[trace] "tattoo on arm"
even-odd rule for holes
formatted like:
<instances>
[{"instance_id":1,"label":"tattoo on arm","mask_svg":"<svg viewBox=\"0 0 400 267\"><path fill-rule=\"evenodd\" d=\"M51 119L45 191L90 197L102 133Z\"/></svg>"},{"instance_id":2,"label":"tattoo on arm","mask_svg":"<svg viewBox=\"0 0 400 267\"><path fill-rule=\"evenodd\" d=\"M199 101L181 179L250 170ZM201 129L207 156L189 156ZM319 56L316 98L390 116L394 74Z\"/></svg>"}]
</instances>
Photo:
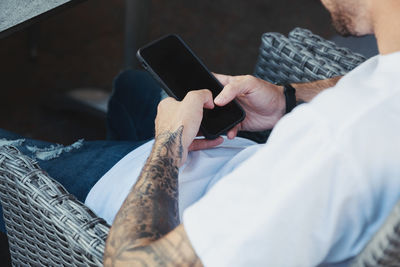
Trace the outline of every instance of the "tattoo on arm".
<instances>
[{"instance_id":1,"label":"tattoo on arm","mask_svg":"<svg viewBox=\"0 0 400 267\"><path fill-rule=\"evenodd\" d=\"M182 264L191 266L201 264L191 247L182 225L172 232L179 224L178 195L178 164L182 158L182 139L183 125L174 132L163 133L156 137L152 151L135 185L124 202L115 219L107 240L104 258L104 266L126 265L131 266L165 266Z\"/></svg>"}]
</instances>

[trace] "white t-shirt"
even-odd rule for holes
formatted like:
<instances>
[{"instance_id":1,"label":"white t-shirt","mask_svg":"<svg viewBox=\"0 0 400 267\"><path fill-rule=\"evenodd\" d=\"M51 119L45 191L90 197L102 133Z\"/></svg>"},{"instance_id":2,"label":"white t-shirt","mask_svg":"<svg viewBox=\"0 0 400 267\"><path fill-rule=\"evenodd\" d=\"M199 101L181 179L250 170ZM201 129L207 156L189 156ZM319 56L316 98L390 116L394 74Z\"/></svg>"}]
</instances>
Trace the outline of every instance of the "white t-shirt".
<instances>
[{"instance_id":1,"label":"white t-shirt","mask_svg":"<svg viewBox=\"0 0 400 267\"><path fill-rule=\"evenodd\" d=\"M400 76L400 53L372 58L341 79L338 85L321 93L309 104L302 105L286 116L277 124L268 141L256 154L213 186L205 196L185 211L183 218L183 224L193 247L205 266L315 266L322 263L331 263L344 261L358 254L383 223L400 196L400 85L398 81Z\"/></svg>"},{"instance_id":2,"label":"white t-shirt","mask_svg":"<svg viewBox=\"0 0 400 267\"><path fill-rule=\"evenodd\" d=\"M215 148L206 150L190 152L186 161L179 171L179 209L181 218L184 210L189 206L201 198L211 185L215 183L219 178L225 176L253 154L261 147L252 141L241 138L237 138L233 140L225 139L224 143ZM151 151L153 143L152 140L131 152L123 158L100 179L89 192L85 202L97 215L103 218L111 225L113 220L132 187L136 182L141 170Z\"/></svg>"},{"instance_id":3,"label":"white t-shirt","mask_svg":"<svg viewBox=\"0 0 400 267\"><path fill-rule=\"evenodd\" d=\"M326 90L315 98L311 103L302 105L283 118L276 126L266 145L256 145L248 144L232 153L226 148L227 157L214 165L211 151L196 152L196 160L186 166L187 177L192 177L194 186L185 188L180 176L180 198L187 198L185 206L180 199L180 208L184 207L183 224L193 247L205 266L313 266L344 261L358 254L383 223L400 196L400 86L397 82L400 71L400 53L390 55L372 58L344 77L334 88ZM151 148L151 144L146 144L125 157L98 182L89 194L86 203L101 216L112 220L134 182ZM208 155L212 168L195 168L205 156L201 153ZM185 195L185 190L194 190L197 194L190 198ZM197 172L207 175L206 182L201 181L202 175L192 176ZM201 190L196 191L197 179Z\"/></svg>"}]
</instances>

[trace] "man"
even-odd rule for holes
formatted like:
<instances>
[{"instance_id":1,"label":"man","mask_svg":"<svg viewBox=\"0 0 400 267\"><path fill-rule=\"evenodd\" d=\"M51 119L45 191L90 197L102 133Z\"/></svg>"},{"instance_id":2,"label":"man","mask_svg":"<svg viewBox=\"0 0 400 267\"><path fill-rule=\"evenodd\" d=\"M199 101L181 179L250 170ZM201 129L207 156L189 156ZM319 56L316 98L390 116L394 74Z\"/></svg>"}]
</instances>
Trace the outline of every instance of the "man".
<instances>
[{"instance_id":1,"label":"man","mask_svg":"<svg viewBox=\"0 0 400 267\"><path fill-rule=\"evenodd\" d=\"M199 90L188 94L181 103L168 97L160 103L155 124L155 141L143 150L152 149L137 181L116 216L108 237L104 258L104 266L313 266L347 261L359 253L382 223L400 196L400 166L397 154L400 148L400 107L398 103L400 88L397 82L399 72L400 52L400 2L396 0L323 0L323 3L330 12L337 30L344 35L359 35L375 33L381 55L366 62L340 80L336 86L321 93L308 104L303 105L281 119L286 108L282 88L247 76L243 77L217 76L226 87L214 101L209 91ZM238 130L263 130L276 126L267 144L257 146L246 144L226 164L233 162L239 163L211 179L205 189L206 193L184 211L182 224L179 219L178 178L191 149L211 148L223 141L195 140L202 117L203 108L213 108L215 104L222 106L236 97L248 114L245 121L230 131L227 137L234 138ZM297 85L297 92L302 93L302 85Z\"/></svg>"},{"instance_id":2,"label":"man","mask_svg":"<svg viewBox=\"0 0 400 267\"><path fill-rule=\"evenodd\" d=\"M114 222L108 238L104 259L104 265L153 266L199 265L216 266L309 266L347 261L357 254L381 225L399 197L399 163L397 159L399 128L399 108L396 102L399 88L396 84L398 55L392 53L400 50L397 29L399 6L395 0L388 0L382 3L377 0L324 1L341 33L363 34L374 31L377 35L381 54L391 54L371 59L342 79L337 86L322 93L310 103L297 108L282 119L286 105L283 95L283 88L249 76L236 77L216 75L226 87L215 101L206 89L190 93L181 103L169 98L159 104L155 128L155 140L145 143L154 133L155 108L159 101L160 90L146 74L127 72L118 77L109 107L109 136L113 141L83 142L66 148L53 146L47 143L23 139L4 131L0 131L0 144L15 144L24 153L36 158L41 166L82 201L86 199L86 203L109 222ZM198 131L203 109L225 104L236 97L247 112L246 120L228 133L229 140L217 139L213 141L194 139ZM235 137L238 130L263 130L276 126L266 145L258 145L251 141ZM297 99L308 101L337 80L295 86Z\"/></svg>"}]
</instances>

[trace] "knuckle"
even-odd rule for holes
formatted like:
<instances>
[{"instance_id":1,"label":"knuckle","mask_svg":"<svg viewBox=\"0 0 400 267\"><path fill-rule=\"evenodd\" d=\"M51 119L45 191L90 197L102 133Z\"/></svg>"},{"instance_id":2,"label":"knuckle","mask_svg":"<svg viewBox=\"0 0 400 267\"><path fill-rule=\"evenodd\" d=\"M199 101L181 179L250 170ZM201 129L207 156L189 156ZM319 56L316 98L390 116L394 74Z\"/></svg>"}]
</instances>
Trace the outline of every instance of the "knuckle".
<instances>
[{"instance_id":1,"label":"knuckle","mask_svg":"<svg viewBox=\"0 0 400 267\"><path fill-rule=\"evenodd\" d=\"M175 100L171 97L167 97L169 98L166 98L159 102L158 107L158 108L162 108L167 105L173 102Z\"/></svg>"},{"instance_id":2,"label":"knuckle","mask_svg":"<svg viewBox=\"0 0 400 267\"><path fill-rule=\"evenodd\" d=\"M196 94L196 91L194 90L190 91L189 91L186 96L191 98L192 97Z\"/></svg>"},{"instance_id":3,"label":"knuckle","mask_svg":"<svg viewBox=\"0 0 400 267\"><path fill-rule=\"evenodd\" d=\"M203 89L201 90L203 95L207 97L211 96L212 94L210 90L208 89Z\"/></svg>"},{"instance_id":4,"label":"knuckle","mask_svg":"<svg viewBox=\"0 0 400 267\"><path fill-rule=\"evenodd\" d=\"M247 74L249 75L245 75L244 78L246 81L253 81L255 77L251 75Z\"/></svg>"},{"instance_id":5,"label":"knuckle","mask_svg":"<svg viewBox=\"0 0 400 267\"><path fill-rule=\"evenodd\" d=\"M159 111L156 113L160 113L158 112L163 109L163 104L164 103L160 102L157 107L157 111Z\"/></svg>"},{"instance_id":6,"label":"knuckle","mask_svg":"<svg viewBox=\"0 0 400 267\"><path fill-rule=\"evenodd\" d=\"M165 106L168 101L169 100L165 99L161 101L160 101L158 105L158 108L163 108L161 107Z\"/></svg>"}]
</instances>

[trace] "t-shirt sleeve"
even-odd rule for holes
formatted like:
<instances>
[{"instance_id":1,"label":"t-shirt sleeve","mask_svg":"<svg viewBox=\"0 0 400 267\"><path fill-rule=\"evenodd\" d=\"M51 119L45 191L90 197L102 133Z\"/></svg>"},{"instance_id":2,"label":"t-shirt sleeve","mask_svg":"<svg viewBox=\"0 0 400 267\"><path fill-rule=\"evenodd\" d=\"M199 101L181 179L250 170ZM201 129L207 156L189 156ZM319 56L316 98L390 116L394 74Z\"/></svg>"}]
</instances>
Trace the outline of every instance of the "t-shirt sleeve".
<instances>
[{"instance_id":1,"label":"t-shirt sleeve","mask_svg":"<svg viewBox=\"0 0 400 267\"><path fill-rule=\"evenodd\" d=\"M234 171L214 185L204 197L185 211L183 217L184 226L193 247L205 266L315 266L322 262L339 262L353 256L361 250L370 237L365 235L366 231L374 232L383 221L374 217L373 210L374 198L369 196L368 183L363 183L364 176L358 163L346 150L338 149L338 142L333 142L329 125L306 105L296 108L296 115L289 114L278 123L266 145L253 156L242 164Z\"/></svg>"}]
</instances>

